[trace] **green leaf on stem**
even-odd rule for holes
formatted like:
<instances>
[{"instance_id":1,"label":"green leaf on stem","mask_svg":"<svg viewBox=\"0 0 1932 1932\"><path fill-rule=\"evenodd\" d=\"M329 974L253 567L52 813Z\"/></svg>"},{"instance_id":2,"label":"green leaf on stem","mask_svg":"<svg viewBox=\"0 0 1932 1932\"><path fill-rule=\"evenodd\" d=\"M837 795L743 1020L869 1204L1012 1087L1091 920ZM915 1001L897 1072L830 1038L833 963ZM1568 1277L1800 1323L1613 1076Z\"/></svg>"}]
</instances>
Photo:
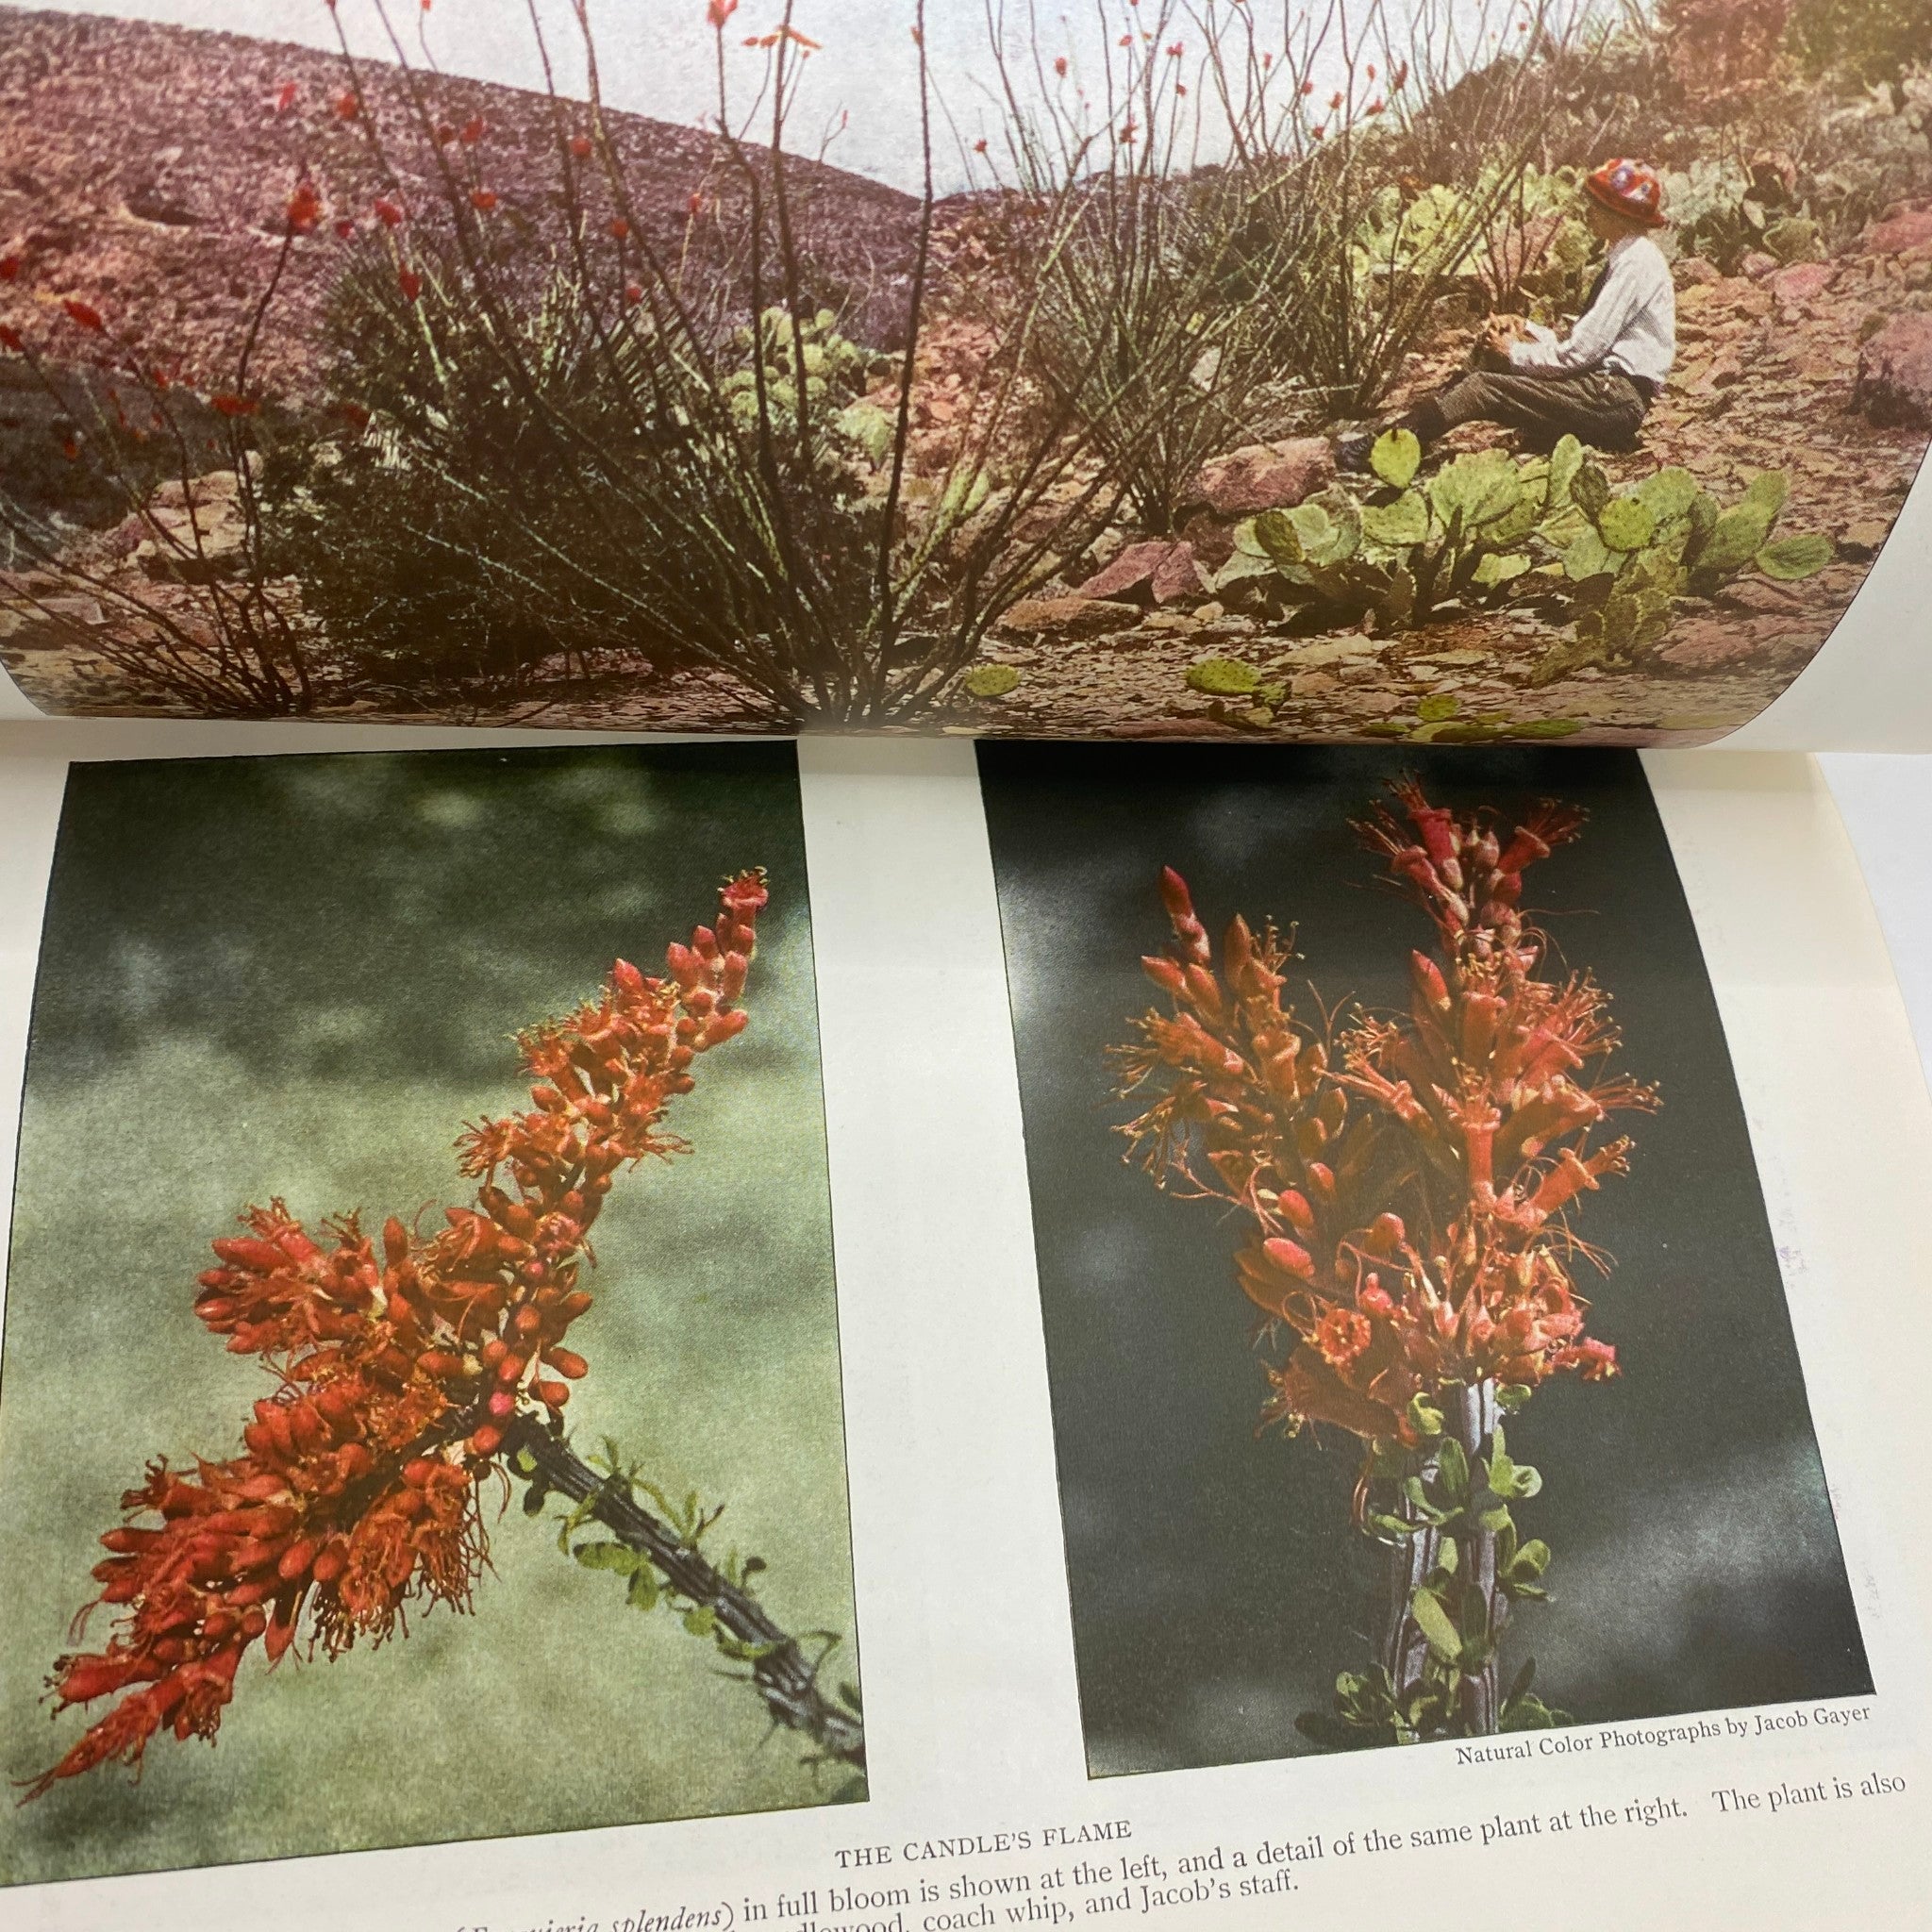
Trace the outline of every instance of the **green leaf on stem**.
<instances>
[{"instance_id":1,"label":"green leaf on stem","mask_svg":"<svg viewBox=\"0 0 1932 1932\"><path fill-rule=\"evenodd\" d=\"M1417 1626L1432 1653L1447 1664L1457 1662L1462 1651L1462 1637L1440 1597L1425 1588L1417 1588L1411 1598L1410 1610Z\"/></svg>"}]
</instances>

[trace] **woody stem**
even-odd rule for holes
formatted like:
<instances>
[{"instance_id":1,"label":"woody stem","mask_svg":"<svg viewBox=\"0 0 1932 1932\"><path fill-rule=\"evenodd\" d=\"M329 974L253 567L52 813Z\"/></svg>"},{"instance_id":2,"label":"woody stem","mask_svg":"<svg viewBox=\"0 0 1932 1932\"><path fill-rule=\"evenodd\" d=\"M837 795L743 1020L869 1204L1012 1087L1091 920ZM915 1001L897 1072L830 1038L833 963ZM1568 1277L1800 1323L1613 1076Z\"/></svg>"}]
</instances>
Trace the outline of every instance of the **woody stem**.
<instances>
[{"instance_id":1,"label":"woody stem","mask_svg":"<svg viewBox=\"0 0 1932 1932\"><path fill-rule=\"evenodd\" d=\"M1497 1587L1497 1534L1474 1520L1473 1497L1471 1522L1461 1537L1464 1589L1481 1596L1484 1625L1491 1639L1487 1658L1479 1669L1466 1675L1460 1690L1467 1735L1495 1735L1500 1724L1497 1644L1509 1605ZM1494 1380L1485 1379L1474 1385L1459 1385L1446 1391L1445 1419L1450 1433L1459 1441L1472 1472L1491 1447L1499 1415Z\"/></svg>"},{"instance_id":2,"label":"woody stem","mask_svg":"<svg viewBox=\"0 0 1932 1932\"><path fill-rule=\"evenodd\" d=\"M817 1660L808 1657L799 1640L784 1631L744 1588L730 1581L634 1496L627 1484L600 1475L534 1417L519 1415L506 1424L504 1448L513 1467L520 1451L542 1489L587 1507L589 1514L626 1547L646 1556L672 1591L693 1605L710 1609L719 1626L738 1641L763 1653L751 1664L751 1680L774 1723L807 1735L826 1756L863 1771L866 1761L861 1718L824 1697L817 1683Z\"/></svg>"}]
</instances>

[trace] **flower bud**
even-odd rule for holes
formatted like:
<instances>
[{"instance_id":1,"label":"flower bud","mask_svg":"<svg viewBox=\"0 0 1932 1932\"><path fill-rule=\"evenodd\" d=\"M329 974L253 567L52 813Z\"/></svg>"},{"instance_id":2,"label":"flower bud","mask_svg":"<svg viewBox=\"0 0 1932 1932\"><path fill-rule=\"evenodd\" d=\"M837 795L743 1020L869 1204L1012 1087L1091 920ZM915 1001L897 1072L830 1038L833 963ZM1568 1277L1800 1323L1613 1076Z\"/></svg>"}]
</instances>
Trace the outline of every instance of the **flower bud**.
<instances>
[{"instance_id":1,"label":"flower bud","mask_svg":"<svg viewBox=\"0 0 1932 1932\"><path fill-rule=\"evenodd\" d=\"M1316 1274L1313 1260L1307 1250L1292 1241L1280 1237L1265 1240L1262 1244L1263 1252L1274 1266L1306 1283L1312 1283Z\"/></svg>"}]
</instances>

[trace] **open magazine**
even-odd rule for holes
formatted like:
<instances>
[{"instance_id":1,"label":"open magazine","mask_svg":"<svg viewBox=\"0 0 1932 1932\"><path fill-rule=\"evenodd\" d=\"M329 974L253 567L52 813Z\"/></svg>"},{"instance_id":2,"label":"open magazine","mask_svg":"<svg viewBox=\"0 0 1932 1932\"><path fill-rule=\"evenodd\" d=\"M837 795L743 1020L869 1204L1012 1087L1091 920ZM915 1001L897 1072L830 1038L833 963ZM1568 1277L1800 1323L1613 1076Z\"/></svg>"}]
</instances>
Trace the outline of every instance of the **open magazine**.
<instances>
[{"instance_id":1,"label":"open magazine","mask_svg":"<svg viewBox=\"0 0 1932 1932\"><path fill-rule=\"evenodd\" d=\"M1924 1396L1910 1332L1932 1107L1859 871L1808 750L1928 748L1919 464L1932 433L1932 17L1875 0L1274 7L1254 0L599 5L186 0L151 17L0 8L0 1917L24 1928L369 1926L383 1932L945 1932L1127 1921L1221 1928L1478 1911L1571 1925L1911 1926L1926 1923L1932 1584L1910 1483Z\"/></svg>"}]
</instances>

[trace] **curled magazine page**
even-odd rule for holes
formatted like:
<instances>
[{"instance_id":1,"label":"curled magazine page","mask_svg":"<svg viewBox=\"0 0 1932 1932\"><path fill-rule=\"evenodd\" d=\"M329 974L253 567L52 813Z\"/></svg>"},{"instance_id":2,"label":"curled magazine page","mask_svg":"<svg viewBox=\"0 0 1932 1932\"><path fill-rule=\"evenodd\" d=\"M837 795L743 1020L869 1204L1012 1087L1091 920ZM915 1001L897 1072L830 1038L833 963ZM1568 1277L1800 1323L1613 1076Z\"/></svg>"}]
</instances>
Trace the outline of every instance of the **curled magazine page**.
<instances>
[{"instance_id":1,"label":"curled magazine page","mask_svg":"<svg viewBox=\"0 0 1932 1932\"><path fill-rule=\"evenodd\" d=\"M1021 1932L1115 1921L1165 1932L1381 1923L1436 1896L1526 1898L1557 1927L1912 1925L1927 1885L1927 1556L1898 1524L1923 1395L1897 1307L1930 1258L1918 1214L1932 1111L1862 884L1813 765L1767 754L838 743L533 747L474 732L423 749L325 728L316 754L191 758L193 726L129 727L104 760L98 728L33 724L0 778L0 1145L17 1142L0 1367L0 1883L8 1932L369 1927L375 1932Z\"/></svg>"},{"instance_id":2,"label":"curled magazine page","mask_svg":"<svg viewBox=\"0 0 1932 1932\"><path fill-rule=\"evenodd\" d=\"M991 736L1693 745L1757 718L1824 650L1891 537L1932 433L1932 27L1898 0L1350 0L1310 11L1269 1L660 0L643 11L573 0L180 0L125 10L74 0L0 12L0 666L21 703L47 714L408 721L672 732L911 731ZM1860 689L1890 649L1877 619L1825 652ZM1862 692L1873 730L1901 715Z\"/></svg>"}]
</instances>

